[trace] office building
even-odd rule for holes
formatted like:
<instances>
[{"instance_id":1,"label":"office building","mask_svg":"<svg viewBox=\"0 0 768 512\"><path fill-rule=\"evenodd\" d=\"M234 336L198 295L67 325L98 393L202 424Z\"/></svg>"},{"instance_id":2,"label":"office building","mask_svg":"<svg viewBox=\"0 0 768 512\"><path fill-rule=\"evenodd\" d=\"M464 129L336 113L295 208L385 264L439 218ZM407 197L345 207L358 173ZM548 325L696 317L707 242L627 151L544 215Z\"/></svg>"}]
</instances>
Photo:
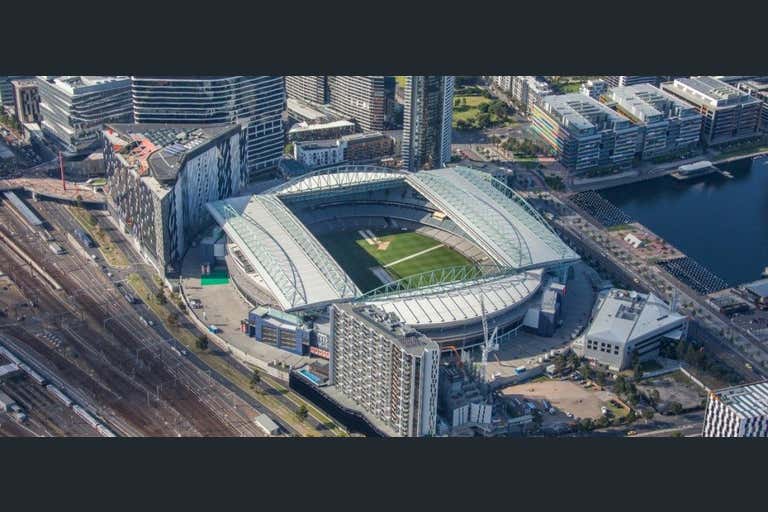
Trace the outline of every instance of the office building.
<instances>
[{"instance_id":1,"label":"office building","mask_svg":"<svg viewBox=\"0 0 768 512\"><path fill-rule=\"evenodd\" d=\"M609 88L631 86L641 84L649 84L654 86L658 86L660 82L660 76L603 76L602 78Z\"/></svg>"},{"instance_id":2,"label":"office building","mask_svg":"<svg viewBox=\"0 0 768 512\"><path fill-rule=\"evenodd\" d=\"M434 435L436 429L440 349L435 342L402 323L395 314L385 312L378 307L343 303L331 305L331 324L329 381L341 394L359 407L376 424L384 426L384 430L397 436L414 437Z\"/></svg>"},{"instance_id":3,"label":"office building","mask_svg":"<svg viewBox=\"0 0 768 512\"><path fill-rule=\"evenodd\" d=\"M136 123L159 123L201 125L208 124L235 123L243 125L245 133L245 150L250 180L276 167L282 155L284 144L284 132L282 118L285 102L284 79L280 76L170 77L141 77L133 76L132 81L133 111Z\"/></svg>"},{"instance_id":4,"label":"office building","mask_svg":"<svg viewBox=\"0 0 768 512\"><path fill-rule=\"evenodd\" d=\"M444 167L451 159L451 137L453 110L454 76L407 76L405 90L404 123L402 145L402 167L409 171Z\"/></svg>"},{"instance_id":5,"label":"office building","mask_svg":"<svg viewBox=\"0 0 768 512\"><path fill-rule=\"evenodd\" d=\"M585 172L593 168L619 168L631 166L638 142L639 129L628 119L588 96L578 93L545 96L533 107L532 120L533 130L547 142L557 153L560 163L573 173Z\"/></svg>"},{"instance_id":6,"label":"office building","mask_svg":"<svg viewBox=\"0 0 768 512\"><path fill-rule=\"evenodd\" d=\"M768 437L768 380L755 383L731 387L710 393L707 404L702 436L707 437Z\"/></svg>"},{"instance_id":7,"label":"office building","mask_svg":"<svg viewBox=\"0 0 768 512\"><path fill-rule=\"evenodd\" d=\"M605 96L606 100L620 113L631 120L640 129L637 152L641 160L686 151L698 144L702 122L702 117L696 108L677 98L649 84L612 88Z\"/></svg>"},{"instance_id":8,"label":"office building","mask_svg":"<svg viewBox=\"0 0 768 512\"><path fill-rule=\"evenodd\" d=\"M323 104L327 103L329 99L328 84L328 76L301 76L291 75L285 77L286 98L317 104Z\"/></svg>"},{"instance_id":9,"label":"office building","mask_svg":"<svg viewBox=\"0 0 768 512\"><path fill-rule=\"evenodd\" d=\"M580 93L590 97L597 100L607 91L608 87L604 80L595 79L593 80L588 80L580 85Z\"/></svg>"},{"instance_id":10,"label":"office building","mask_svg":"<svg viewBox=\"0 0 768 512\"><path fill-rule=\"evenodd\" d=\"M752 96L747 92L709 76L695 76L688 78L681 78L662 84L661 89L697 108L703 117L701 139L704 144L711 146L736 142L741 140L753 138L759 135L759 123L762 105L760 100Z\"/></svg>"},{"instance_id":11,"label":"office building","mask_svg":"<svg viewBox=\"0 0 768 512\"><path fill-rule=\"evenodd\" d=\"M614 371L620 371L630 367L636 362L640 362L657 357L662 340L669 339L677 340L685 337L687 330L687 317L676 313L664 302L653 294L645 294L617 289L611 289L600 294L593 310L589 326L584 336L582 349L584 357L607 366Z\"/></svg>"},{"instance_id":12,"label":"office building","mask_svg":"<svg viewBox=\"0 0 768 512\"><path fill-rule=\"evenodd\" d=\"M248 319L243 326L246 334L263 343L301 355L307 353L310 342L311 327L307 325L299 316L264 306L259 306L249 312Z\"/></svg>"},{"instance_id":13,"label":"office building","mask_svg":"<svg viewBox=\"0 0 768 512\"><path fill-rule=\"evenodd\" d=\"M239 192L247 181L247 169L240 125L208 125L109 124L104 129L104 159L107 181L107 206L117 222L143 256L164 276L178 271L181 259L196 236L211 223L205 203L228 197Z\"/></svg>"},{"instance_id":14,"label":"office building","mask_svg":"<svg viewBox=\"0 0 768 512\"><path fill-rule=\"evenodd\" d=\"M328 89L329 93L328 106L344 118L353 121L361 130L370 131L380 131L385 129L385 76L328 76Z\"/></svg>"},{"instance_id":15,"label":"office building","mask_svg":"<svg viewBox=\"0 0 768 512\"><path fill-rule=\"evenodd\" d=\"M97 147L103 123L129 123L132 117L130 79L126 77L84 76L37 76L40 101L41 128L47 138L59 145L66 156L73 156L86 153Z\"/></svg>"},{"instance_id":16,"label":"office building","mask_svg":"<svg viewBox=\"0 0 768 512\"><path fill-rule=\"evenodd\" d=\"M768 78L765 77L739 82L737 86L741 90L746 92L761 102L759 128L761 132L768 133Z\"/></svg>"},{"instance_id":17,"label":"office building","mask_svg":"<svg viewBox=\"0 0 768 512\"><path fill-rule=\"evenodd\" d=\"M337 164L343 162L372 162L376 160L393 154L394 148L394 140L390 137L379 132L371 132L369 133L361 133L344 136L338 139L298 142L294 143L294 158L309 169Z\"/></svg>"},{"instance_id":18,"label":"office building","mask_svg":"<svg viewBox=\"0 0 768 512\"><path fill-rule=\"evenodd\" d=\"M33 79L12 80L12 84L14 95L16 116L19 122L23 124L28 123L39 123L41 119L40 112L40 100L37 81Z\"/></svg>"},{"instance_id":19,"label":"office building","mask_svg":"<svg viewBox=\"0 0 768 512\"><path fill-rule=\"evenodd\" d=\"M22 80L34 77L24 76L0 76L0 108L11 110L15 107L15 96L12 83L15 80Z\"/></svg>"}]
</instances>

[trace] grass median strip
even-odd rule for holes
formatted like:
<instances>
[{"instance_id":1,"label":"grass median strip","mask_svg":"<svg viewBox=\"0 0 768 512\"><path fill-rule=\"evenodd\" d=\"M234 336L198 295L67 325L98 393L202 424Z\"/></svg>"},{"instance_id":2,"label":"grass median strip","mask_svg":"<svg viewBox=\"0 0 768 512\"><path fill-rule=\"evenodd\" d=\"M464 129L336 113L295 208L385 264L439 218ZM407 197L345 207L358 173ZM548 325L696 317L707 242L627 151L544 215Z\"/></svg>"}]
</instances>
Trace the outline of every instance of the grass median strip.
<instances>
[{"instance_id":1,"label":"grass median strip","mask_svg":"<svg viewBox=\"0 0 768 512\"><path fill-rule=\"evenodd\" d=\"M111 267L118 268L124 268L128 266L128 261L124 253L112 242L110 238L97 224L91 213L79 207L70 206L69 211L73 217L99 245L99 249L104 259Z\"/></svg>"}]
</instances>

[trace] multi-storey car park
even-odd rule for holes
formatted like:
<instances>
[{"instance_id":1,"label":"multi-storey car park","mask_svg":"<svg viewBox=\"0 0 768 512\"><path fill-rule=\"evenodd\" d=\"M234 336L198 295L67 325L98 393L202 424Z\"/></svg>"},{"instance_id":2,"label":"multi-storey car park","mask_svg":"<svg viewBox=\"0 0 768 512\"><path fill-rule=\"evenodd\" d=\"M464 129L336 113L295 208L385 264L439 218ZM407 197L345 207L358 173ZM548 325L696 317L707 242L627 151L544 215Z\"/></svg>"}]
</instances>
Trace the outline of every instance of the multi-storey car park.
<instances>
[{"instance_id":1,"label":"multi-storey car park","mask_svg":"<svg viewBox=\"0 0 768 512\"><path fill-rule=\"evenodd\" d=\"M561 164L572 172L580 172L599 167L626 167L632 164L637 145L639 130L630 120L590 97L579 93L544 96L539 103L533 106L532 127L557 153Z\"/></svg>"},{"instance_id":2,"label":"multi-storey car park","mask_svg":"<svg viewBox=\"0 0 768 512\"><path fill-rule=\"evenodd\" d=\"M649 84L643 84L612 88L605 97L615 108L640 128L638 151L639 156L644 159L682 151L689 149L698 143L701 129L702 119L697 109L677 98Z\"/></svg>"},{"instance_id":3,"label":"multi-storey car park","mask_svg":"<svg viewBox=\"0 0 768 512\"><path fill-rule=\"evenodd\" d=\"M285 84L282 76L249 76L141 77L133 76L131 85L134 118L136 123L205 124L238 123L244 127L246 143L243 147L247 160L250 179L277 166L284 149L282 115L285 103Z\"/></svg>"},{"instance_id":4,"label":"multi-storey car park","mask_svg":"<svg viewBox=\"0 0 768 512\"><path fill-rule=\"evenodd\" d=\"M245 293L256 288L260 294L252 300L261 304L266 296L276 306L288 312L318 312L333 303L348 302L378 306L442 345L469 345L481 340L483 309L490 329L498 327L502 337L511 335L520 324L532 299L553 274L563 280L568 266L579 258L522 197L488 174L460 166L413 173L370 166L348 165L319 170L256 195L230 198L207 204L209 211L228 236L234 263L243 263L243 272L233 274L234 282ZM398 247L412 247L411 252L392 255L387 252Z\"/></svg>"},{"instance_id":5,"label":"multi-storey car park","mask_svg":"<svg viewBox=\"0 0 768 512\"><path fill-rule=\"evenodd\" d=\"M756 137L758 133L761 105L760 100L737 88L711 76L694 76L689 78L680 78L660 85L664 91L681 99L699 110L703 117L701 136L702 141L709 146L725 144Z\"/></svg>"}]
</instances>

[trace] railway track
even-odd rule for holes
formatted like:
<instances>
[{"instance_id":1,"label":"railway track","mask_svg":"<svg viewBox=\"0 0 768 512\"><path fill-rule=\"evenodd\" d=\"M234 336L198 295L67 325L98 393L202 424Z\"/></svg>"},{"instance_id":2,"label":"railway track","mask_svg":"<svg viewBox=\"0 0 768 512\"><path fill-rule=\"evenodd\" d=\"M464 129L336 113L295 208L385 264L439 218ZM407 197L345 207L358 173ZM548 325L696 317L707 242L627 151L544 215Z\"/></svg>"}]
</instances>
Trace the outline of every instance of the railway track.
<instances>
[{"instance_id":1,"label":"railway track","mask_svg":"<svg viewBox=\"0 0 768 512\"><path fill-rule=\"evenodd\" d=\"M19 327L5 327L8 332L48 360L56 362L57 371L68 371L68 376L93 393L95 400L106 402L116 415L121 416L141 435L259 435L248 419L238 411L230 414L212 410L224 406L224 399L207 397L214 394L192 376L172 373L167 366L167 357L147 349L146 341L138 338L133 327L124 321L107 322L111 315L107 305L96 300L99 289L96 282L86 283L87 277L78 278L74 268L65 273L41 253L44 249L29 239L19 243L68 291L78 289L92 290L68 296L48 290L3 247L3 252L12 263L6 269L10 278L37 303L36 312L43 312L42 322L58 320L58 333L65 346L75 353L82 364L78 364ZM14 230L22 234L25 228L16 224ZM159 404L167 404L172 411L163 411ZM3 215L3 220L14 221L7 215Z\"/></svg>"}]
</instances>

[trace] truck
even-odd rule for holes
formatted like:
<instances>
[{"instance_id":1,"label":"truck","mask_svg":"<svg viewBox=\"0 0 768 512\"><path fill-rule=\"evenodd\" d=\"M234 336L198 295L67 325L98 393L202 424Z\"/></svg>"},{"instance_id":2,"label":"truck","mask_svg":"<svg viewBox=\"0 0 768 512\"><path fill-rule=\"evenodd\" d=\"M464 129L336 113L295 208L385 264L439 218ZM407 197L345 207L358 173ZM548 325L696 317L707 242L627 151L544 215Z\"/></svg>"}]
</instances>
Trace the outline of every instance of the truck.
<instances>
[{"instance_id":1,"label":"truck","mask_svg":"<svg viewBox=\"0 0 768 512\"><path fill-rule=\"evenodd\" d=\"M209 332L213 333L214 334L218 334L218 333L220 330L216 325L212 324L211 323L208 327Z\"/></svg>"}]
</instances>

